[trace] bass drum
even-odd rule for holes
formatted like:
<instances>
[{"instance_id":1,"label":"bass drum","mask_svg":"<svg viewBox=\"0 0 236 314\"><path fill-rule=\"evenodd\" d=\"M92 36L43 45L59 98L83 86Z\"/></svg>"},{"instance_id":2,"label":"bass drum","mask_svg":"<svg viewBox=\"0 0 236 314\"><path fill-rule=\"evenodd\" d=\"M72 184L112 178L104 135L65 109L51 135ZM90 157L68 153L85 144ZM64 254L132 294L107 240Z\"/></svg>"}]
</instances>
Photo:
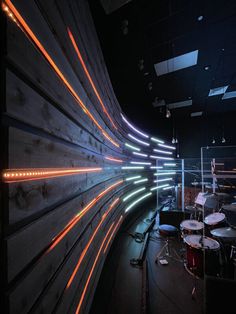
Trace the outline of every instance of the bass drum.
<instances>
[{"instance_id":1,"label":"bass drum","mask_svg":"<svg viewBox=\"0 0 236 314\"><path fill-rule=\"evenodd\" d=\"M205 274L213 276L218 276L220 273L220 246L219 242L213 239L208 237L204 237L200 235L188 235L183 239L187 246L186 255L186 267L189 272L199 277L204 277L204 263L205 265ZM204 250L205 252L205 264L204 261Z\"/></svg>"}]
</instances>

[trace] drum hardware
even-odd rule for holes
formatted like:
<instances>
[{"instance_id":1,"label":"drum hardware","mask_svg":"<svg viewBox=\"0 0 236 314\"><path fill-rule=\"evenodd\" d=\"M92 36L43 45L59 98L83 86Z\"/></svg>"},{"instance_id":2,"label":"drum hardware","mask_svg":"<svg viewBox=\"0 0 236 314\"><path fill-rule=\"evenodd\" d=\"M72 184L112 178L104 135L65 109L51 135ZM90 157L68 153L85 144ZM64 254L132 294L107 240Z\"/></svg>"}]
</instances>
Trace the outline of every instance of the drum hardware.
<instances>
[{"instance_id":1,"label":"drum hardware","mask_svg":"<svg viewBox=\"0 0 236 314\"><path fill-rule=\"evenodd\" d=\"M191 220L186 220L182 221L180 225L181 235L182 239L186 234L192 234L201 232L203 229L204 225L203 223L196 220L193 220L189 219Z\"/></svg>"},{"instance_id":2,"label":"drum hardware","mask_svg":"<svg viewBox=\"0 0 236 314\"><path fill-rule=\"evenodd\" d=\"M204 222L207 226L206 233L209 237L210 236L211 230L222 227L225 227L226 225L226 218L225 214L219 212L215 212L215 213L210 214L205 217Z\"/></svg>"}]
</instances>

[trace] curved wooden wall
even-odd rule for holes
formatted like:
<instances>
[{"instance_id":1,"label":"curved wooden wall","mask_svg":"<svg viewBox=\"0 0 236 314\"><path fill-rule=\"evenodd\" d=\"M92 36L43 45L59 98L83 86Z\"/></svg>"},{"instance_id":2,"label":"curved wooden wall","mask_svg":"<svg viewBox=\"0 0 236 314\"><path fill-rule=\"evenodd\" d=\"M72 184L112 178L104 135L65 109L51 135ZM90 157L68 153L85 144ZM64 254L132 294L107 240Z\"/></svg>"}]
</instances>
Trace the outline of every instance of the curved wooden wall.
<instances>
[{"instance_id":1,"label":"curved wooden wall","mask_svg":"<svg viewBox=\"0 0 236 314\"><path fill-rule=\"evenodd\" d=\"M4 272L4 300L8 313L88 313L95 288L109 248L122 222L127 214L127 209L135 207L135 202L153 196L153 171L149 163L155 164L153 148L162 149L156 141L137 132L121 115L121 110L113 91L90 14L88 4L85 0L79 1L7 0L2 3L2 25L6 27L5 83L3 123L2 129L6 145L3 151L3 185L2 204L4 205L2 219L3 256L2 265ZM159 152L161 162L173 152L167 147L168 154ZM144 167L140 169L126 169L121 167L128 167ZM127 200L123 200L133 192L137 192ZM138 176L148 180L140 182ZM138 165L141 161L149 164ZM135 155L135 151L145 155ZM126 146L125 142L134 147ZM135 136L139 141L129 136Z\"/></svg>"}]
</instances>

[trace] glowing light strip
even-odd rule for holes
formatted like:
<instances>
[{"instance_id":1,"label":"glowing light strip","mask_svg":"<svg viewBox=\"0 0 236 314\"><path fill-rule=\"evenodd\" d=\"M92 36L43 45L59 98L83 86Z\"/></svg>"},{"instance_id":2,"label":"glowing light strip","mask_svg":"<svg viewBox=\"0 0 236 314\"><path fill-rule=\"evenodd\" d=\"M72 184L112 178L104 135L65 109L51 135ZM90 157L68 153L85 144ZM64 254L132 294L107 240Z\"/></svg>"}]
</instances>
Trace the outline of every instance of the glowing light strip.
<instances>
[{"instance_id":1,"label":"glowing light strip","mask_svg":"<svg viewBox=\"0 0 236 314\"><path fill-rule=\"evenodd\" d=\"M163 188L169 186L169 184L166 184L162 185L150 188L150 192L151 191Z\"/></svg>"},{"instance_id":2,"label":"glowing light strip","mask_svg":"<svg viewBox=\"0 0 236 314\"><path fill-rule=\"evenodd\" d=\"M135 176L126 178L126 179L124 180L129 181L141 178L141 175L137 176Z\"/></svg>"},{"instance_id":3,"label":"glowing light strip","mask_svg":"<svg viewBox=\"0 0 236 314\"><path fill-rule=\"evenodd\" d=\"M87 289L91 278L94 270L96 266L98 260L102 250L105 242L106 242L107 238L109 235L114 224L114 221L111 226L109 228L104 238L97 254L92 267L91 269L88 277L84 288L81 296L80 300L76 309L76 314L79 314Z\"/></svg>"},{"instance_id":4,"label":"glowing light strip","mask_svg":"<svg viewBox=\"0 0 236 314\"><path fill-rule=\"evenodd\" d=\"M123 160L111 157L107 157L109 156L105 157L105 159L116 162L121 163L123 163Z\"/></svg>"},{"instance_id":5,"label":"glowing light strip","mask_svg":"<svg viewBox=\"0 0 236 314\"><path fill-rule=\"evenodd\" d=\"M121 114L121 116L123 120L124 121L125 121L128 126L136 132L146 138L149 138L149 136L144 133L143 133L135 128L132 124L129 123L125 117Z\"/></svg>"},{"instance_id":6,"label":"glowing light strip","mask_svg":"<svg viewBox=\"0 0 236 314\"><path fill-rule=\"evenodd\" d=\"M93 233L91 237L83 250L80 256L75 268L74 268L73 272L70 277L67 283L66 288L67 289L70 287L79 268L86 254L94 239L102 224L114 206L118 203L119 199L120 198L116 198L111 204L108 208L106 212L103 214L101 219L99 223Z\"/></svg>"},{"instance_id":7,"label":"glowing light strip","mask_svg":"<svg viewBox=\"0 0 236 314\"><path fill-rule=\"evenodd\" d=\"M164 163L164 166L176 166L176 163Z\"/></svg>"},{"instance_id":8,"label":"glowing light strip","mask_svg":"<svg viewBox=\"0 0 236 314\"><path fill-rule=\"evenodd\" d=\"M168 157L164 157L160 156L150 155L149 157L154 159L167 160L174 160L174 158Z\"/></svg>"},{"instance_id":9,"label":"glowing light strip","mask_svg":"<svg viewBox=\"0 0 236 314\"><path fill-rule=\"evenodd\" d=\"M5 0L5 2L13 13L16 19L19 23L21 27L24 31L37 47L57 74L58 76L67 88L69 91L74 97L77 102L83 110L89 117L94 123L102 133L111 143L117 147L119 147L119 144L114 141L105 131L100 125L97 121L95 117L91 114L79 96L65 77L41 43L33 32L20 14L10 0Z\"/></svg>"},{"instance_id":10,"label":"glowing light strip","mask_svg":"<svg viewBox=\"0 0 236 314\"><path fill-rule=\"evenodd\" d=\"M170 154L168 155L173 154L172 152L160 150L158 149L153 149L153 151L165 154Z\"/></svg>"},{"instance_id":11,"label":"glowing light strip","mask_svg":"<svg viewBox=\"0 0 236 314\"><path fill-rule=\"evenodd\" d=\"M73 35L68 26L67 30L71 41L76 53L81 64L88 79L94 91L94 92L98 99L103 110L107 116L114 128L117 129L117 128L111 117L108 112L100 96L92 79L86 66L75 40Z\"/></svg>"},{"instance_id":12,"label":"glowing light strip","mask_svg":"<svg viewBox=\"0 0 236 314\"><path fill-rule=\"evenodd\" d=\"M175 150L176 148L174 146L164 145L163 143L159 143L158 146L171 149Z\"/></svg>"},{"instance_id":13,"label":"glowing light strip","mask_svg":"<svg viewBox=\"0 0 236 314\"><path fill-rule=\"evenodd\" d=\"M176 186L167 186L169 187L164 187L163 190L167 190L172 189Z\"/></svg>"},{"instance_id":14,"label":"glowing light strip","mask_svg":"<svg viewBox=\"0 0 236 314\"><path fill-rule=\"evenodd\" d=\"M125 202L126 201L134 195L135 195L140 192L146 189L147 188L143 187L141 188L137 190L136 190L128 195L124 198L123 197L123 202Z\"/></svg>"},{"instance_id":15,"label":"glowing light strip","mask_svg":"<svg viewBox=\"0 0 236 314\"><path fill-rule=\"evenodd\" d=\"M51 251L68 233L80 220L93 206L94 205L107 193L122 183L123 183L123 180L121 180L113 184L107 188L93 199L76 215L70 221L61 232L52 239L52 243L51 244L46 252L47 253Z\"/></svg>"},{"instance_id":16,"label":"glowing light strip","mask_svg":"<svg viewBox=\"0 0 236 314\"><path fill-rule=\"evenodd\" d=\"M125 167L121 167L121 169L125 170L129 170L127 169L131 170L140 169L144 169L144 167L140 166L123 166Z\"/></svg>"},{"instance_id":17,"label":"glowing light strip","mask_svg":"<svg viewBox=\"0 0 236 314\"><path fill-rule=\"evenodd\" d=\"M102 168L86 168L80 167L82 168L39 168L17 169L10 169L4 170L2 175L4 183L12 183L17 182L28 181L44 179L58 177L71 175L75 175L84 173L93 172L97 172L102 170Z\"/></svg>"},{"instance_id":18,"label":"glowing light strip","mask_svg":"<svg viewBox=\"0 0 236 314\"><path fill-rule=\"evenodd\" d=\"M146 154L135 152L131 152L135 155L136 155L144 157L148 157L148 155Z\"/></svg>"},{"instance_id":19,"label":"glowing light strip","mask_svg":"<svg viewBox=\"0 0 236 314\"><path fill-rule=\"evenodd\" d=\"M134 164L147 165L151 165L151 163L149 162L140 162L132 161L129 163Z\"/></svg>"},{"instance_id":20,"label":"glowing light strip","mask_svg":"<svg viewBox=\"0 0 236 314\"><path fill-rule=\"evenodd\" d=\"M126 213L138 203L142 201L144 199L150 196L151 195L153 194L150 192L146 194L145 194L141 197L132 203L125 209L125 213Z\"/></svg>"},{"instance_id":21,"label":"glowing light strip","mask_svg":"<svg viewBox=\"0 0 236 314\"><path fill-rule=\"evenodd\" d=\"M134 182L134 184L137 184L148 181L148 180L149 179L145 178Z\"/></svg>"},{"instance_id":22,"label":"glowing light strip","mask_svg":"<svg viewBox=\"0 0 236 314\"><path fill-rule=\"evenodd\" d=\"M155 173L152 175L157 176L169 175L173 175L177 173L175 172L168 172L164 173Z\"/></svg>"},{"instance_id":23,"label":"glowing light strip","mask_svg":"<svg viewBox=\"0 0 236 314\"><path fill-rule=\"evenodd\" d=\"M158 143L164 144L164 141L158 139L153 137L151 137L151 140Z\"/></svg>"},{"instance_id":24,"label":"glowing light strip","mask_svg":"<svg viewBox=\"0 0 236 314\"><path fill-rule=\"evenodd\" d=\"M128 134L129 137L141 144L146 146L150 146L150 144L146 142L140 140L133 136L134 135Z\"/></svg>"},{"instance_id":25,"label":"glowing light strip","mask_svg":"<svg viewBox=\"0 0 236 314\"><path fill-rule=\"evenodd\" d=\"M134 150L140 151L140 149L127 143L125 143L125 146L130 148Z\"/></svg>"},{"instance_id":26,"label":"glowing light strip","mask_svg":"<svg viewBox=\"0 0 236 314\"><path fill-rule=\"evenodd\" d=\"M161 166L151 166L150 169L163 169L163 167Z\"/></svg>"},{"instance_id":27,"label":"glowing light strip","mask_svg":"<svg viewBox=\"0 0 236 314\"><path fill-rule=\"evenodd\" d=\"M121 216L114 228L108 240L103 252L105 254L109 244L112 238L118 227L120 223L123 218L123 216Z\"/></svg>"},{"instance_id":28,"label":"glowing light strip","mask_svg":"<svg viewBox=\"0 0 236 314\"><path fill-rule=\"evenodd\" d=\"M157 183L167 181L171 181L174 179L172 178L167 178L163 179L155 180L152 182Z\"/></svg>"}]
</instances>

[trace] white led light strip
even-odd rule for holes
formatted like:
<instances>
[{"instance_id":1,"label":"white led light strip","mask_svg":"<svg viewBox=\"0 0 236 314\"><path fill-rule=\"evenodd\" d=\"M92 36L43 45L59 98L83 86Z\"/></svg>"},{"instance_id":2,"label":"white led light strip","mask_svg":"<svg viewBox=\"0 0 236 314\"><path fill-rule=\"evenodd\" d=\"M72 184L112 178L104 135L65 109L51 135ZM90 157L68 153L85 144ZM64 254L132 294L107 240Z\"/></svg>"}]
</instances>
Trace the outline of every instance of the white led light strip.
<instances>
[{"instance_id":1,"label":"white led light strip","mask_svg":"<svg viewBox=\"0 0 236 314\"><path fill-rule=\"evenodd\" d=\"M121 169L125 170L129 170L127 169L131 170L135 169L133 170L138 169L144 169L144 167L140 166L123 166L125 167L121 167Z\"/></svg>"},{"instance_id":2,"label":"white led light strip","mask_svg":"<svg viewBox=\"0 0 236 314\"><path fill-rule=\"evenodd\" d=\"M171 175L175 175L177 173L175 172L165 172L167 173L161 172L163 173L155 173L152 175L157 176Z\"/></svg>"},{"instance_id":3,"label":"white led light strip","mask_svg":"<svg viewBox=\"0 0 236 314\"><path fill-rule=\"evenodd\" d=\"M129 163L133 164L142 165L151 165L151 163L149 162L138 162L132 161Z\"/></svg>"},{"instance_id":4,"label":"white led light strip","mask_svg":"<svg viewBox=\"0 0 236 314\"><path fill-rule=\"evenodd\" d=\"M175 158L168 157L164 157L160 156L150 155L149 157L154 159L167 160L172 160Z\"/></svg>"},{"instance_id":5,"label":"white led light strip","mask_svg":"<svg viewBox=\"0 0 236 314\"><path fill-rule=\"evenodd\" d=\"M171 149L175 150L176 148L173 146L165 145L161 143L158 143L158 146Z\"/></svg>"},{"instance_id":6,"label":"white led light strip","mask_svg":"<svg viewBox=\"0 0 236 314\"><path fill-rule=\"evenodd\" d=\"M148 181L148 179L146 178L136 181L134 181L134 184L137 184Z\"/></svg>"},{"instance_id":7,"label":"white led light strip","mask_svg":"<svg viewBox=\"0 0 236 314\"><path fill-rule=\"evenodd\" d=\"M146 154L135 152L131 152L135 155L136 155L144 157L148 157L148 155Z\"/></svg>"},{"instance_id":8,"label":"white led light strip","mask_svg":"<svg viewBox=\"0 0 236 314\"><path fill-rule=\"evenodd\" d=\"M160 150L158 149L153 149L153 151L165 154L170 154L168 155L174 154L172 152Z\"/></svg>"},{"instance_id":9,"label":"white led light strip","mask_svg":"<svg viewBox=\"0 0 236 314\"><path fill-rule=\"evenodd\" d=\"M151 166L150 169L163 169L163 167L161 166Z\"/></svg>"},{"instance_id":10,"label":"white led light strip","mask_svg":"<svg viewBox=\"0 0 236 314\"><path fill-rule=\"evenodd\" d=\"M176 163L164 163L164 166L176 166Z\"/></svg>"},{"instance_id":11,"label":"white led light strip","mask_svg":"<svg viewBox=\"0 0 236 314\"><path fill-rule=\"evenodd\" d=\"M172 178L167 178L163 179L155 180L152 182L156 183L168 181L172 181L174 179Z\"/></svg>"},{"instance_id":12,"label":"white led light strip","mask_svg":"<svg viewBox=\"0 0 236 314\"><path fill-rule=\"evenodd\" d=\"M138 203L142 201L144 199L152 195L152 193L150 192L146 194L145 194L141 197L132 203L125 209L125 213L126 213L133 207Z\"/></svg>"},{"instance_id":13,"label":"white led light strip","mask_svg":"<svg viewBox=\"0 0 236 314\"><path fill-rule=\"evenodd\" d=\"M175 187L173 186L167 186L169 187L164 187L163 190L167 190L172 189Z\"/></svg>"},{"instance_id":14,"label":"white led light strip","mask_svg":"<svg viewBox=\"0 0 236 314\"><path fill-rule=\"evenodd\" d=\"M134 150L140 151L140 149L139 148L134 146L127 143L125 143L125 146Z\"/></svg>"},{"instance_id":15,"label":"white led light strip","mask_svg":"<svg viewBox=\"0 0 236 314\"><path fill-rule=\"evenodd\" d=\"M133 125L129 123L125 117L121 114L121 116L123 120L124 121L125 121L128 126L136 132L146 138L148 138L150 137L146 134L136 129Z\"/></svg>"},{"instance_id":16,"label":"white led light strip","mask_svg":"<svg viewBox=\"0 0 236 314\"><path fill-rule=\"evenodd\" d=\"M124 198L123 197L123 202L127 201L128 199L140 192L146 189L147 188L143 187L141 188L137 190L136 190L128 195Z\"/></svg>"},{"instance_id":17,"label":"white led light strip","mask_svg":"<svg viewBox=\"0 0 236 314\"><path fill-rule=\"evenodd\" d=\"M151 137L151 140L158 143L163 144L164 144L164 141L158 139L153 137Z\"/></svg>"},{"instance_id":18,"label":"white led light strip","mask_svg":"<svg viewBox=\"0 0 236 314\"><path fill-rule=\"evenodd\" d=\"M146 146L150 146L150 144L146 142L140 140L133 136L134 135L128 134L129 137L141 144Z\"/></svg>"},{"instance_id":19,"label":"white led light strip","mask_svg":"<svg viewBox=\"0 0 236 314\"><path fill-rule=\"evenodd\" d=\"M150 187L150 191L151 191L163 188L169 186L169 184L165 184L163 185L158 186L151 188Z\"/></svg>"},{"instance_id":20,"label":"white led light strip","mask_svg":"<svg viewBox=\"0 0 236 314\"><path fill-rule=\"evenodd\" d=\"M137 176L135 176L126 178L126 179L124 180L129 181L141 178L141 175Z\"/></svg>"}]
</instances>

